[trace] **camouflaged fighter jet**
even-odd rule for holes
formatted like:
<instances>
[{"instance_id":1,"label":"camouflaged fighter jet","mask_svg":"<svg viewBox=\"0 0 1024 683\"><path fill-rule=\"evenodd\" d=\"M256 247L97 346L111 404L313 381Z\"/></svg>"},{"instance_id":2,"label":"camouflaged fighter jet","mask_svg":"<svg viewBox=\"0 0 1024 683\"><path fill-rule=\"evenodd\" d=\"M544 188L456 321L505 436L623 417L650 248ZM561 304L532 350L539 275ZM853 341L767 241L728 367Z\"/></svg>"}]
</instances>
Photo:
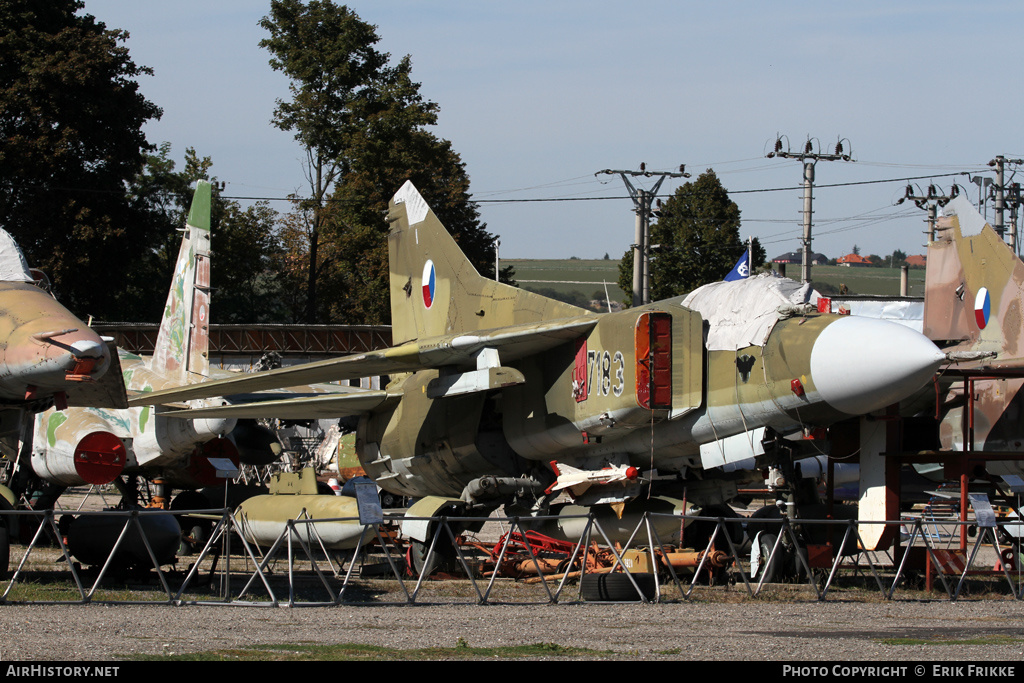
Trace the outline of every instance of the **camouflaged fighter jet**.
<instances>
[{"instance_id":1,"label":"camouflaged fighter jet","mask_svg":"<svg viewBox=\"0 0 1024 683\"><path fill-rule=\"evenodd\" d=\"M50 410L38 415L31 444L30 461L23 471L34 473L35 478L21 483L40 499L40 505L51 504L67 486L110 483L124 473L142 473L151 478L161 477L181 488L212 484L212 470L204 456L237 457L237 450L223 438L235 425L235 419L165 420L162 408L145 407L119 410L102 407ZM119 357L123 390L142 392L204 381L210 377L208 354L209 343L210 233L211 184L200 180L195 191L152 358L144 358L121 350Z\"/></svg>"},{"instance_id":2,"label":"camouflaged fighter jet","mask_svg":"<svg viewBox=\"0 0 1024 683\"><path fill-rule=\"evenodd\" d=\"M957 366L958 375L972 379L972 410L967 410L962 383L945 382L941 406L940 444L943 450L963 451L965 440L969 442L970 450L988 452L993 456L984 466L989 475L1024 475L1024 467L1018 459L999 460L995 457L1000 451L1019 454L1024 444L1024 432L1020 420L1024 404L1024 295L1024 264L962 194L946 205L938 221L936 238L928 245L923 332L941 345L950 347L951 355L965 360Z\"/></svg>"},{"instance_id":3,"label":"camouflaged fighter jet","mask_svg":"<svg viewBox=\"0 0 1024 683\"><path fill-rule=\"evenodd\" d=\"M53 406L66 410L69 406L96 405L126 408L126 395L117 370L116 355L108 343L62 305L40 285L46 278L30 269L19 247L6 231L0 230L0 458L5 466L15 462L19 455L19 445L31 431L34 414ZM7 571L9 539L8 530L9 519L0 519L0 577ZM0 485L0 510L12 509L18 498L10 487ZM91 452L81 452L78 458L83 467L88 467L92 457Z\"/></svg>"},{"instance_id":4,"label":"camouflaged fighter jet","mask_svg":"<svg viewBox=\"0 0 1024 683\"><path fill-rule=\"evenodd\" d=\"M87 405L97 402L107 405L126 406L126 397L113 386L97 385L111 367L111 353L108 343L40 286L46 277L29 268L22 252L9 233L0 229L0 416L0 431L5 436L20 431L19 415L24 412L31 413L49 406Z\"/></svg>"},{"instance_id":5,"label":"camouflaged fighter jet","mask_svg":"<svg viewBox=\"0 0 1024 683\"><path fill-rule=\"evenodd\" d=\"M0 230L0 432L3 459L16 457L18 442L30 428L33 415L54 405L60 410L71 406L96 405L126 408L126 395L116 369L116 357L110 344L64 307L41 286L46 277L29 268L20 248L6 231Z\"/></svg>"},{"instance_id":6,"label":"camouflaged fighter jet","mask_svg":"<svg viewBox=\"0 0 1024 683\"><path fill-rule=\"evenodd\" d=\"M686 302L680 297L615 313L597 314L484 278L477 273L412 184L407 182L392 199L388 219L393 348L128 398L138 406L321 382L388 374L390 381L382 390L343 388L333 395L167 413L184 416L311 418L360 414L356 448L366 473L385 491L421 499L409 510L411 516L470 511L483 514L498 506L538 513L563 491L557 474L590 482L574 501L580 505L612 504L620 515L638 508L681 512L682 499L703 506L729 500L752 472L728 466L756 453L745 433L767 427L767 441L888 406L919 390L946 358L930 340L906 327L879 320L817 313L813 305L778 294L778 277L724 283ZM649 486L654 496L640 496Z\"/></svg>"}]
</instances>

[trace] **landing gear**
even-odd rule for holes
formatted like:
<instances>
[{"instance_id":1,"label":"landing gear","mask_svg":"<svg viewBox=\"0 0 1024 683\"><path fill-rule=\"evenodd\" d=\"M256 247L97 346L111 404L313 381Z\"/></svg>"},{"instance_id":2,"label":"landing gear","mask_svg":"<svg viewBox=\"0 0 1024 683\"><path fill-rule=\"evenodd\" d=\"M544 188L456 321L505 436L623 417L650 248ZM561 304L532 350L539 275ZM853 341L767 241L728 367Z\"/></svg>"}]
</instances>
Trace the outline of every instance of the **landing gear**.
<instances>
[{"instance_id":1,"label":"landing gear","mask_svg":"<svg viewBox=\"0 0 1024 683\"><path fill-rule=\"evenodd\" d=\"M196 519L188 515L176 515L182 530L182 539L179 549L179 554L184 555L194 554L202 550L212 531L213 525L212 520ZM190 490L179 493L173 500L170 506L171 511L188 510L202 510L211 508L210 503L204 495L197 491Z\"/></svg>"},{"instance_id":2,"label":"landing gear","mask_svg":"<svg viewBox=\"0 0 1024 683\"><path fill-rule=\"evenodd\" d=\"M416 577L423 576L429 576L435 573L445 571L451 571L457 563L457 555L454 545L443 530L435 545L433 554L428 557L430 549L430 541L424 543L416 540L411 541L407 550L407 565L411 574Z\"/></svg>"}]
</instances>

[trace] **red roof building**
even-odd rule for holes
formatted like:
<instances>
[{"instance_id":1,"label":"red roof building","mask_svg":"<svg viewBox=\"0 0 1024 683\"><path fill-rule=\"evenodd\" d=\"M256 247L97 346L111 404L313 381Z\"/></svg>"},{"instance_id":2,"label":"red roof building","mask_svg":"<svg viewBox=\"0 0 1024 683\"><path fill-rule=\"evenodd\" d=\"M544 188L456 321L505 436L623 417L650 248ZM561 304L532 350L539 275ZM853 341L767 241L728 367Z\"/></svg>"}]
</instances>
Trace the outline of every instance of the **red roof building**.
<instances>
[{"instance_id":1,"label":"red roof building","mask_svg":"<svg viewBox=\"0 0 1024 683\"><path fill-rule=\"evenodd\" d=\"M837 265L840 265L850 267L872 266L871 262L867 259L859 255L852 253L836 259Z\"/></svg>"},{"instance_id":2,"label":"red roof building","mask_svg":"<svg viewBox=\"0 0 1024 683\"><path fill-rule=\"evenodd\" d=\"M908 266L913 267L922 267L922 268L926 266L926 255L911 255L906 258L906 262Z\"/></svg>"}]
</instances>

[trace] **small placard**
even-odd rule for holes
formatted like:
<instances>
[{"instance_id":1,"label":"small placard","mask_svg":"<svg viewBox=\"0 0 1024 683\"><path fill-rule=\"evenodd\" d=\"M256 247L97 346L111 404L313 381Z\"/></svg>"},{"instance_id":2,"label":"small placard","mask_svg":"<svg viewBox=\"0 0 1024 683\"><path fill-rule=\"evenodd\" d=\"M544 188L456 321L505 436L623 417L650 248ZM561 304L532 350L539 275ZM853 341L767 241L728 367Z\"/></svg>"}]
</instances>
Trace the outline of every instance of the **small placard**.
<instances>
[{"instance_id":1,"label":"small placard","mask_svg":"<svg viewBox=\"0 0 1024 683\"><path fill-rule=\"evenodd\" d=\"M987 495L979 493L977 494L968 494L968 498L972 508L974 509L977 526L980 528L994 528L996 524L995 514L992 508Z\"/></svg>"},{"instance_id":2,"label":"small placard","mask_svg":"<svg viewBox=\"0 0 1024 683\"><path fill-rule=\"evenodd\" d=\"M224 458L208 458L209 463L213 466L216 471L216 477L224 479L236 478L240 473L238 468L230 459Z\"/></svg>"},{"instance_id":3,"label":"small placard","mask_svg":"<svg viewBox=\"0 0 1024 683\"><path fill-rule=\"evenodd\" d=\"M360 482L355 482L355 490L359 515L360 524L365 525L376 525L380 524L384 521L384 517L376 484L371 481Z\"/></svg>"}]
</instances>

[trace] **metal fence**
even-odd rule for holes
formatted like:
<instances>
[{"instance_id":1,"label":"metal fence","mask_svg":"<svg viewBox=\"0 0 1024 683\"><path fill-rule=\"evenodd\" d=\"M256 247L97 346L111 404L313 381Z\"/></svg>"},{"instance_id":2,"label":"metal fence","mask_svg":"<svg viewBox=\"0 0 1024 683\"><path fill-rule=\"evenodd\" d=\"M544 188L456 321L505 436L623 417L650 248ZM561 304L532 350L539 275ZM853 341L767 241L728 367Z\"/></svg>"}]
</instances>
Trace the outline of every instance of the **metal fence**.
<instances>
[{"instance_id":1,"label":"metal fence","mask_svg":"<svg viewBox=\"0 0 1024 683\"><path fill-rule=\"evenodd\" d=\"M1022 599L1024 580L1018 548L1002 527L1020 522L1003 522L983 527L961 522L946 522L975 537L964 549L937 546L927 526L933 521L920 519L879 522L757 518L762 533L753 541L738 530L751 522L750 518L645 515L624 541L616 539L593 515L568 518L470 517L411 518L388 515L383 524L361 524L358 518L292 519L270 548L260 548L249 541L243 524L227 511L111 511L74 513L75 517L102 519L111 542L104 559L84 569L70 549L55 511L2 511L8 526L35 530L25 545L11 545L11 563L2 586L0 604L125 604L299 606L465 603L473 604L686 601L722 590L743 599L764 597L783 585L790 594L821 602L838 593L850 600L850 589L885 599L942 599L954 601L970 596ZM194 556L177 556L173 564L161 558L149 532L154 517L168 516L207 523L213 528ZM668 544L660 538L657 529L701 521L709 531L705 547L695 549L683 570L667 559ZM409 540L395 531L402 520L428 522L432 535L419 546L422 567L442 558L448 563L447 575L416 576L407 569ZM579 541L561 543L556 551L532 542L536 523L555 520L583 525ZM362 527L357 548L342 552L326 549L317 527L341 523ZM883 524L900 537L899 552L867 552L861 533L867 524ZM831 535L826 555L815 555L806 540L809 535ZM498 570L516 558L518 573L512 578ZM622 571L641 561L652 571ZM131 572L124 572L125 554L131 548ZM608 560L602 567L592 561L599 553ZM932 584L922 597L922 575ZM752 558L749 548L759 544L760 554ZM617 588L607 595L601 592L612 582ZM187 571L176 568L187 557ZM481 528L471 534L463 531L470 526ZM140 575L149 585L139 590ZM48 593L56 584L63 593Z\"/></svg>"}]
</instances>

